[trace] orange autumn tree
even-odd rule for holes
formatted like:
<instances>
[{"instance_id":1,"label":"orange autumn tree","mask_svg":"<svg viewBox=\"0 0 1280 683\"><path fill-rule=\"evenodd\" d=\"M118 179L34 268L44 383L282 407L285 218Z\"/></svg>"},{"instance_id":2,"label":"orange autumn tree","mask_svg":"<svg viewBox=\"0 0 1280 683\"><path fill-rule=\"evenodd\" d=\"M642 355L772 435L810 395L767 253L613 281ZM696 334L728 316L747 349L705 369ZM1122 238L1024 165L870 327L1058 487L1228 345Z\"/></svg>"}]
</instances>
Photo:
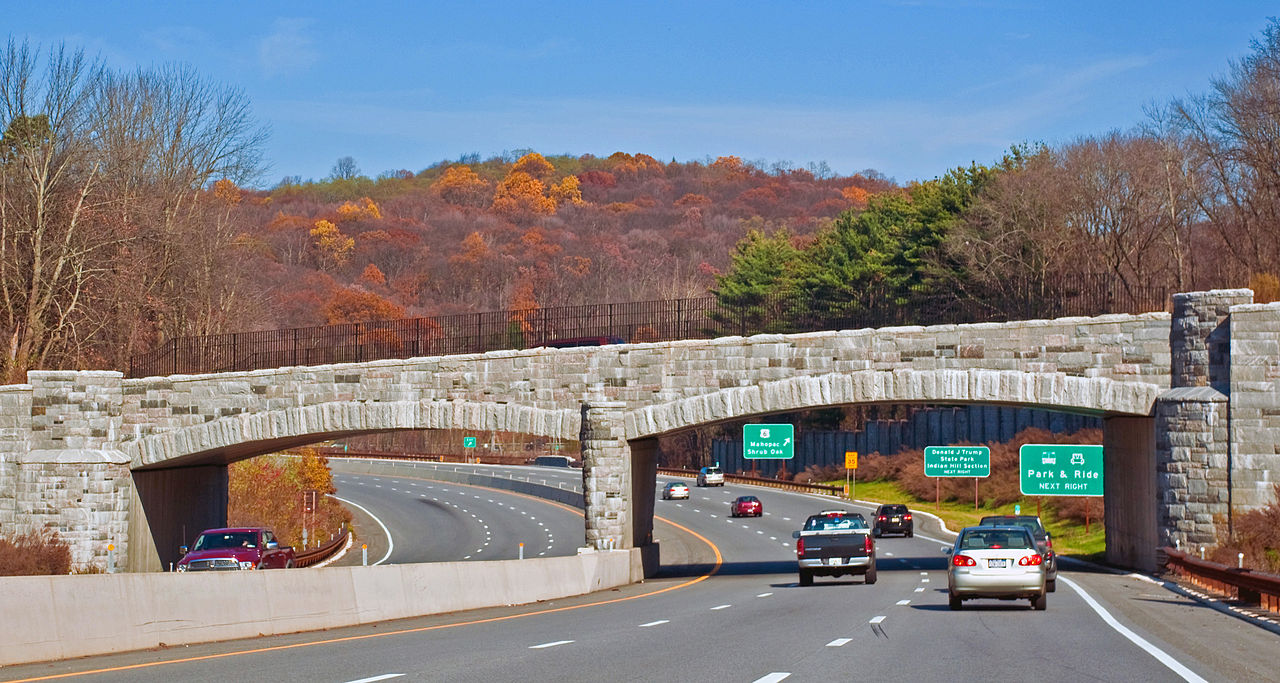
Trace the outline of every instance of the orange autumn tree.
<instances>
[{"instance_id":1,"label":"orange autumn tree","mask_svg":"<svg viewBox=\"0 0 1280 683\"><path fill-rule=\"evenodd\" d=\"M336 492L327 458L321 457L313 447L300 448L298 456L267 455L234 463L228 467L228 524L235 526L264 526L273 529L282 544L302 549L302 529L307 528L308 546L313 547L339 534L351 521L351 514L330 495ZM315 507L308 511L305 504L308 491L314 491Z\"/></svg>"},{"instance_id":2,"label":"orange autumn tree","mask_svg":"<svg viewBox=\"0 0 1280 683\"><path fill-rule=\"evenodd\" d=\"M498 212L512 218L551 214L555 212L556 204L552 198L545 196L546 189L542 181L523 171L513 171L500 183L495 193L492 208Z\"/></svg>"},{"instance_id":3,"label":"orange autumn tree","mask_svg":"<svg viewBox=\"0 0 1280 683\"><path fill-rule=\"evenodd\" d=\"M347 201L340 205L337 210L339 221L342 222L356 220L372 220L381 219L382 215L378 206L368 197L364 197L358 203Z\"/></svg>"},{"instance_id":4,"label":"orange autumn tree","mask_svg":"<svg viewBox=\"0 0 1280 683\"><path fill-rule=\"evenodd\" d=\"M842 188L840 193L851 203L854 208L863 209L867 207L870 194L866 189L853 185Z\"/></svg>"},{"instance_id":5,"label":"orange autumn tree","mask_svg":"<svg viewBox=\"0 0 1280 683\"><path fill-rule=\"evenodd\" d=\"M469 166L457 165L448 168L431 186L432 191L446 202L454 205L479 207L489 203L490 188L488 183L473 171Z\"/></svg>"},{"instance_id":6,"label":"orange autumn tree","mask_svg":"<svg viewBox=\"0 0 1280 683\"><path fill-rule=\"evenodd\" d=\"M312 238L312 249L319 267L323 270L330 268L340 267L346 264L355 245L354 239L343 234L336 225L326 220L321 219L315 222L314 227L309 231Z\"/></svg>"},{"instance_id":7,"label":"orange autumn tree","mask_svg":"<svg viewBox=\"0 0 1280 683\"><path fill-rule=\"evenodd\" d=\"M510 305L511 311L510 322L518 324L521 332L526 334L532 331L533 327L529 320L534 317L539 309L539 304L535 296L533 284L528 278L527 273L523 273L526 277L516 286Z\"/></svg>"},{"instance_id":8,"label":"orange autumn tree","mask_svg":"<svg viewBox=\"0 0 1280 683\"><path fill-rule=\"evenodd\" d=\"M580 205L584 204L579 178L573 175L569 175L564 178L558 183L552 185L549 191L550 198L553 200L557 208L561 207L567 204L572 205Z\"/></svg>"},{"instance_id":9,"label":"orange autumn tree","mask_svg":"<svg viewBox=\"0 0 1280 683\"><path fill-rule=\"evenodd\" d=\"M540 180L544 180L551 176L555 171L555 167L540 154L536 152L530 152L516 161L511 170L511 173L526 173L531 176Z\"/></svg>"},{"instance_id":10,"label":"orange autumn tree","mask_svg":"<svg viewBox=\"0 0 1280 683\"><path fill-rule=\"evenodd\" d=\"M375 293L356 287L350 287L337 290L324 308L327 324L336 324L400 319L406 317L405 309L391 301Z\"/></svg>"},{"instance_id":11,"label":"orange autumn tree","mask_svg":"<svg viewBox=\"0 0 1280 683\"><path fill-rule=\"evenodd\" d=\"M374 264L370 263L363 269L359 281L368 285L381 287L386 285L386 278L383 272Z\"/></svg>"}]
</instances>

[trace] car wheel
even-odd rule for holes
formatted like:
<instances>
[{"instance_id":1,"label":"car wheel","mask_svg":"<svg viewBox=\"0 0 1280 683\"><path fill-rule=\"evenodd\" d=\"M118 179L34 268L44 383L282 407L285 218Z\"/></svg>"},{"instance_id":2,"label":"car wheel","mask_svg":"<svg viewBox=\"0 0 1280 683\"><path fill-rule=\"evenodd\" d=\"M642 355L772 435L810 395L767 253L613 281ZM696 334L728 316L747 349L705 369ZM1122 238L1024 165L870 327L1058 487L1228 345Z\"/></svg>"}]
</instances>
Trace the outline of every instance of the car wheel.
<instances>
[{"instance_id":1,"label":"car wheel","mask_svg":"<svg viewBox=\"0 0 1280 683\"><path fill-rule=\"evenodd\" d=\"M1046 592L1056 592L1056 578L1046 582Z\"/></svg>"},{"instance_id":2,"label":"car wheel","mask_svg":"<svg viewBox=\"0 0 1280 683\"><path fill-rule=\"evenodd\" d=\"M878 527L876 527L872 529L872 535L877 538L881 537L881 533Z\"/></svg>"},{"instance_id":3,"label":"car wheel","mask_svg":"<svg viewBox=\"0 0 1280 683\"><path fill-rule=\"evenodd\" d=\"M913 530L908 530L906 533L906 537L909 538L913 538L914 535Z\"/></svg>"},{"instance_id":4,"label":"car wheel","mask_svg":"<svg viewBox=\"0 0 1280 683\"><path fill-rule=\"evenodd\" d=\"M953 593L949 595L949 608L954 611L962 610L962 602L961 598L957 595Z\"/></svg>"},{"instance_id":5,"label":"car wheel","mask_svg":"<svg viewBox=\"0 0 1280 683\"><path fill-rule=\"evenodd\" d=\"M799 586L811 586L813 583L813 574L804 570L799 570Z\"/></svg>"},{"instance_id":6,"label":"car wheel","mask_svg":"<svg viewBox=\"0 0 1280 683\"><path fill-rule=\"evenodd\" d=\"M1037 611L1044 611L1047 607L1047 594L1042 592L1040 595L1035 598L1031 599L1032 608Z\"/></svg>"},{"instance_id":7,"label":"car wheel","mask_svg":"<svg viewBox=\"0 0 1280 683\"><path fill-rule=\"evenodd\" d=\"M867 571L864 575L864 583L868 585L876 584L877 578L877 572L874 563Z\"/></svg>"}]
</instances>

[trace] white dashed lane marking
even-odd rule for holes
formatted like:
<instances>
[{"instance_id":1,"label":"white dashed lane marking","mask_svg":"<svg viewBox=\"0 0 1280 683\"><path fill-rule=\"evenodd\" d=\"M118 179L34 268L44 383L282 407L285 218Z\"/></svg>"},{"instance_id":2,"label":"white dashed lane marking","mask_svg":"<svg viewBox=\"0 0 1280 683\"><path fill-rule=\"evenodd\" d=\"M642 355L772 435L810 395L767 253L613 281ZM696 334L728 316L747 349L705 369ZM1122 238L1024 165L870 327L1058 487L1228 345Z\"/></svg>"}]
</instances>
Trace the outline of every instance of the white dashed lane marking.
<instances>
[{"instance_id":1,"label":"white dashed lane marking","mask_svg":"<svg viewBox=\"0 0 1280 683\"><path fill-rule=\"evenodd\" d=\"M886 616L881 615L872 618L869 622L871 624L879 624L883 622L886 618Z\"/></svg>"},{"instance_id":2,"label":"white dashed lane marking","mask_svg":"<svg viewBox=\"0 0 1280 683\"><path fill-rule=\"evenodd\" d=\"M753 683L777 683L788 678L791 674L788 672L774 672L753 681Z\"/></svg>"},{"instance_id":3,"label":"white dashed lane marking","mask_svg":"<svg viewBox=\"0 0 1280 683\"><path fill-rule=\"evenodd\" d=\"M771 592L767 592L765 593L759 594L755 597L762 598L771 596L774 594Z\"/></svg>"},{"instance_id":4,"label":"white dashed lane marking","mask_svg":"<svg viewBox=\"0 0 1280 683\"><path fill-rule=\"evenodd\" d=\"M827 647L841 647L852 641L852 638L838 638L826 644Z\"/></svg>"},{"instance_id":5,"label":"white dashed lane marking","mask_svg":"<svg viewBox=\"0 0 1280 683\"><path fill-rule=\"evenodd\" d=\"M573 643L573 640L562 640L531 646L527 649L541 649L553 647L561 645Z\"/></svg>"},{"instance_id":6,"label":"white dashed lane marking","mask_svg":"<svg viewBox=\"0 0 1280 683\"><path fill-rule=\"evenodd\" d=\"M711 608L712 611L726 609L732 606L731 604L724 604Z\"/></svg>"},{"instance_id":7,"label":"white dashed lane marking","mask_svg":"<svg viewBox=\"0 0 1280 683\"><path fill-rule=\"evenodd\" d=\"M897 603L895 604L901 606L905 605L909 605L911 600L907 599L906 599L895 602Z\"/></svg>"},{"instance_id":8,"label":"white dashed lane marking","mask_svg":"<svg viewBox=\"0 0 1280 683\"><path fill-rule=\"evenodd\" d=\"M918 587L913 591L918 593L926 591L925 590L925 588L923 587Z\"/></svg>"},{"instance_id":9,"label":"white dashed lane marking","mask_svg":"<svg viewBox=\"0 0 1280 683\"><path fill-rule=\"evenodd\" d=\"M658 620L655 621L639 625L640 628L650 627L659 625L669 623L669 620Z\"/></svg>"}]
</instances>

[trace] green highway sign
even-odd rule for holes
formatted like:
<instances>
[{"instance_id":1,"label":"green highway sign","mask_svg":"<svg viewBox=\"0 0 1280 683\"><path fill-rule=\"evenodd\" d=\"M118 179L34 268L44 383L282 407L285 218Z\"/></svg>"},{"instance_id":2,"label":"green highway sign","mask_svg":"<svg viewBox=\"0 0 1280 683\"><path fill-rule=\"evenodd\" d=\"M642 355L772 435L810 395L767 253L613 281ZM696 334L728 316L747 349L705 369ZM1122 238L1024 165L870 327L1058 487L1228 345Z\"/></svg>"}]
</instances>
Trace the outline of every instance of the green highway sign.
<instances>
[{"instance_id":1,"label":"green highway sign","mask_svg":"<svg viewBox=\"0 0 1280 683\"><path fill-rule=\"evenodd\" d=\"M463 438L463 448L472 448L476 447L477 443L477 437L468 436Z\"/></svg>"},{"instance_id":2,"label":"green highway sign","mask_svg":"<svg viewBox=\"0 0 1280 683\"><path fill-rule=\"evenodd\" d=\"M794 426L790 424L749 424L743 426L743 458L748 459L791 459L794 455Z\"/></svg>"},{"instance_id":3,"label":"green highway sign","mask_svg":"<svg viewBox=\"0 0 1280 683\"><path fill-rule=\"evenodd\" d=\"M1020 488L1022 495L1051 496L1103 496L1103 445L1045 444L1028 444L1022 446L1019 452Z\"/></svg>"},{"instance_id":4,"label":"green highway sign","mask_svg":"<svg viewBox=\"0 0 1280 683\"><path fill-rule=\"evenodd\" d=\"M990 448L985 446L931 446L925 448L924 457L925 475L931 477L988 477L990 473Z\"/></svg>"}]
</instances>

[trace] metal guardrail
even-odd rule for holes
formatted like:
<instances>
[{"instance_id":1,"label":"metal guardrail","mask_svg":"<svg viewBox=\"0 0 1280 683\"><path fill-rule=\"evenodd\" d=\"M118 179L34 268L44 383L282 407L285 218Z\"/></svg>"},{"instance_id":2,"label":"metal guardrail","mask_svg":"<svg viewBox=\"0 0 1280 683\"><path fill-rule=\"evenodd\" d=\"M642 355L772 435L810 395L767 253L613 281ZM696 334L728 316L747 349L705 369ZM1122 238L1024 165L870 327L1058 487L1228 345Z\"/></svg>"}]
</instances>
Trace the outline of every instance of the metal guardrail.
<instances>
[{"instance_id":1,"label":"metal guardrail","mask_svg":"<svg viewBox=\"0 0 1280 683\"><path fill-rule=\"evenodd\" d=\"M1261 609L1280 614L1280 576L1252 570L1235 568L1225 565L1200 559L1188 553L1171 548L1162 548L1166 557L1165 566L1178 576L1201 588L1251 604L1257 604Z\"/></svg>"},{"instance_id":2,"label":"metal guardrail","mask_svg":"<svg viewBox=\"0 0 1280 683\"><path fill-rule=\"evenodd\" d=\"M331 541L317 548L304 551L295 555L294 563L295 567L302 568L313 566L327 560L341 550L345 545L351 532L347 531L334 537Z\"/></svg>"},{"instance_id":3,"label":"metal guardrail","mask_svg":"<svg viewBox=\"0 0 1280 683\"><path fill-rule=\"evenodd\" d=\"M731 474L724 474L725 482L756 485L794 492L811 493L843 497L844 493L843 488L834 486L818 484L808 484L768 478ZM666 476L696 477L699 471L677 468L668 468L658 467L658 474Z\"/></svg>"}]
</instances>

